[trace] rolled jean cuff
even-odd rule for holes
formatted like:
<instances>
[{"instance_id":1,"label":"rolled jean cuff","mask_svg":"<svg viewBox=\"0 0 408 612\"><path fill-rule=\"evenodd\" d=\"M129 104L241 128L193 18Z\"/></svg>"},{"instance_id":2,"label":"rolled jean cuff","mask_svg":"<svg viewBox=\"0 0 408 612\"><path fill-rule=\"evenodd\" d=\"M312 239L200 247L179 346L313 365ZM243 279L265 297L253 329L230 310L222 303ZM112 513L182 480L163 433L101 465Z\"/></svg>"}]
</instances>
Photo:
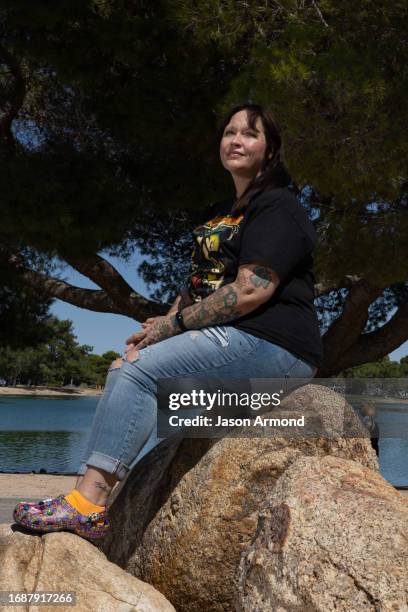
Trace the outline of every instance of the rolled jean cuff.
<instances>
[{"instance_id":1,"label":"rolled jean cuff","mask_svg":"<svg viewBox=\"0 0 408 612\"><path fill-rule=\"evenodd\" d=\"M84 462L83 461L80 465L79 470L78 468L77 475L79 476L83 476L85 474L87 467L86 463Z\"/></svg>"},{"instance_id":2,"label":"rolled jean cuff","mask_svg":"<svg viewBox=\"0 0 408 612\"><path fill-rule=\"evenodd\" d=\"M83 475L85 472L87 467L92 467L101 469L111 474L115 475L118 480L123 480L129 471L130 467L121 462L107 455L94 451L90 456L86 462L81 464L78 475Z\"/></svg>"}]
</instances>

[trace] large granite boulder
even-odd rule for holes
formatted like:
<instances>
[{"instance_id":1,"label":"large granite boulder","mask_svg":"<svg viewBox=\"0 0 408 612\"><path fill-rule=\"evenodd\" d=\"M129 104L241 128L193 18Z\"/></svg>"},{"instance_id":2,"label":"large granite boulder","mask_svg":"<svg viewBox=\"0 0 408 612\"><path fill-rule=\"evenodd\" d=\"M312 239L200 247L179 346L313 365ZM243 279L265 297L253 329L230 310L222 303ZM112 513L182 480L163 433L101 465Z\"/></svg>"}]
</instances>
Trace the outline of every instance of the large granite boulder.
<instances>
[{"instance_id":1,"label":"large granite boulder","mask_svg":"<svg viewBox=\"0 0 408 612\"><path fill-rule=\"evenodd\" d=\"M117 563L133 574L152 584L170 600L178 610L199 611L232 610L233 586L242 550L252 539L256 530L259 509L272 492L278 478L298 459L304 456L322 457L330 455L351 459L374 470L378 470L378 462L368 439L339 437L343 430L345 414L349 422L356 416L337 393L316 385L308 385L295 391L283 402L282 409L290 407L291 413L304 413L306 407L318 406L323 413L324 428L331 433L315 438L309 438L302 435L287 437L268 435L261 437L227 437L220 440L184 440L178 448L168 441L141 462L129 476L112 507L113 531L104 549L109 559Z\"/></svg>"},{"instance_id":2,"label":"large granite boulder","mask_svg":"<svg viewBox=\"0 0 408 612\"><path fill-rule=\"evenodd\" d=\"M330 610L341 612L408 611L408 504L406 499L377 473L355 462L331 456L300 458L281 476L260 516L256 537L241 557L236 608L240 612L296 612L300 610L311 612L326 612Z\"/></svg>"},{"instance_id":3,"label":"large granite boulder","mask_svg":"<svg viewBox=\"0 0 408 612\"><path fill-rule=\"evenodd\" d=\"M55 592L68 591L76 593L76 606L60 605L22 606L26 609L46 611L62 610L80 612L175 612L173 606L153 587L144 583L108 561L103 553L91 543L71 533L52 533L42 536L29 534L12 530L8 524L0 526L0 591ZM2 610L16 610L15 606L5 606Z\"/></svg>"}]
</instances>

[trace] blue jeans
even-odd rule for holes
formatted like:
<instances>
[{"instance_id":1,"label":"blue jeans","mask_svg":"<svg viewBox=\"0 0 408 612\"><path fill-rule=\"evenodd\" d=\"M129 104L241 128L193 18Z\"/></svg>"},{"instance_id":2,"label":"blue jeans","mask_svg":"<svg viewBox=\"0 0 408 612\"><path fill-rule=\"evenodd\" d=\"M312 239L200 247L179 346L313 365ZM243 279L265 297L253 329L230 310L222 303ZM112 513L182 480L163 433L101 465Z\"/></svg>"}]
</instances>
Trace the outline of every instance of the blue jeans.
<instances>
[{"instance_id":1,"label":"blue jeans","mask_svg":"<svg viewBox=\"0 0 408 612\"><path fill-rule=\"evenodd\" d=\"M111 368L108 373L105 389L97 407L86 451L78 474L84 474L88 466L98 468L115 475L121 481L136 462L160 441L156 435L157 400L157 378L187 377L216 379L277 378L285 380L286 391L290 389L290 379L311 379L317 369L279 346L230 326L215 326L197 330L192 330L167 339L140 350L139 357L132 362L124 362L120 368Z\"/></svg>"}]
</instances>

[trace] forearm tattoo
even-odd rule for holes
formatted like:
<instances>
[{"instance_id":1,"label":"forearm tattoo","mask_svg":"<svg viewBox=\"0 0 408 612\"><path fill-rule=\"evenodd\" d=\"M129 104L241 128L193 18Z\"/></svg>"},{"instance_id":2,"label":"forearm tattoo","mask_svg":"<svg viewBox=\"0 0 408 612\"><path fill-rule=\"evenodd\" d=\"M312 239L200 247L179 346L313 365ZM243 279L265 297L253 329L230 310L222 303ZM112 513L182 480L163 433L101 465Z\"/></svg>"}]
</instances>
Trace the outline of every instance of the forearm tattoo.
<instances>
[{"instance_id":1,"label":"forearm tattoo","mask_svg":"<svg viewBox=\"0 0 408 612\"><path fill-rule=\"evenodd\" d=\"M257 265L249 269L244 270L239 273L235 281L218 289L207 297L194 305L184 309L183 316L186 327L190 329L199 329L207 326L225 323L241 317L257 307L257 303L255 299L253 303L248 309L248 296L256 294L263 299L258 301L261 303L265 300L264 295L264 291L259 292L260 288L266 290L271 289L271 284L273 284L273 272L269 268ZM242 298L245 296L246 301Z\"/></svg>"},{"instance_id":2,"label":"forearm tattoo","mask_svg":"<svg viewBox=\"0 0 408 612\"><path fill-rule=\"evenodd\" d=\"M180 332L178 325L175 318L175 314L171 314L170 316L162 317L158 318L156 322L152 325L148 333L149 337L150 343L154 343L166 338L168 338Z\"/></svg>"},{"instance_id":3,"label":"forearm tattoo","mask_svg":"<svg viewBox=\"0 0 408 612\"><path fill-rule=\"evenodd\" d=\"M238 292L232 283L218 289L207 297L196 304L187 308L183 311L184 321L187 328L192 329L197 329L211 325L223 323L236 319L244 314L240 309L238 303Z\"/></svg>"}]
</instances>

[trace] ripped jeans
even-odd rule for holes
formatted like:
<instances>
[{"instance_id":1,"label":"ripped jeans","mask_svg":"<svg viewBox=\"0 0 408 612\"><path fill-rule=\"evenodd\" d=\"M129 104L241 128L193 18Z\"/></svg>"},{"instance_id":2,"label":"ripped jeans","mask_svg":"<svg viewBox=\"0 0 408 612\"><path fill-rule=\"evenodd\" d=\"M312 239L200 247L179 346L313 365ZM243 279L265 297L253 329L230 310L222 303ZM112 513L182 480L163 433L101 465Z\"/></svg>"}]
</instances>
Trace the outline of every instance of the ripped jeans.
<instances>
[{"instance_id":1,"label":"ripped jeans","mask_svg":"<svg viewBox=\"0 0 408 612\"><path fill-rule=\"evenodd\" d=\"M122 480L133 466L160 441L156 434L157 402L157 378L185 377L221 379L278 378L286 380L286 392L290 387L290 379L310 379L315 375L316 368L279 346L230 326L215 326L197 330L191 330L141 349L138 358L132 362L123 362L121 367L109 369L104 392L97 406L86 450L78 474L83 476L88 466L98 468L115 475L118 480Z\"/></svg>"}]
</instances>

